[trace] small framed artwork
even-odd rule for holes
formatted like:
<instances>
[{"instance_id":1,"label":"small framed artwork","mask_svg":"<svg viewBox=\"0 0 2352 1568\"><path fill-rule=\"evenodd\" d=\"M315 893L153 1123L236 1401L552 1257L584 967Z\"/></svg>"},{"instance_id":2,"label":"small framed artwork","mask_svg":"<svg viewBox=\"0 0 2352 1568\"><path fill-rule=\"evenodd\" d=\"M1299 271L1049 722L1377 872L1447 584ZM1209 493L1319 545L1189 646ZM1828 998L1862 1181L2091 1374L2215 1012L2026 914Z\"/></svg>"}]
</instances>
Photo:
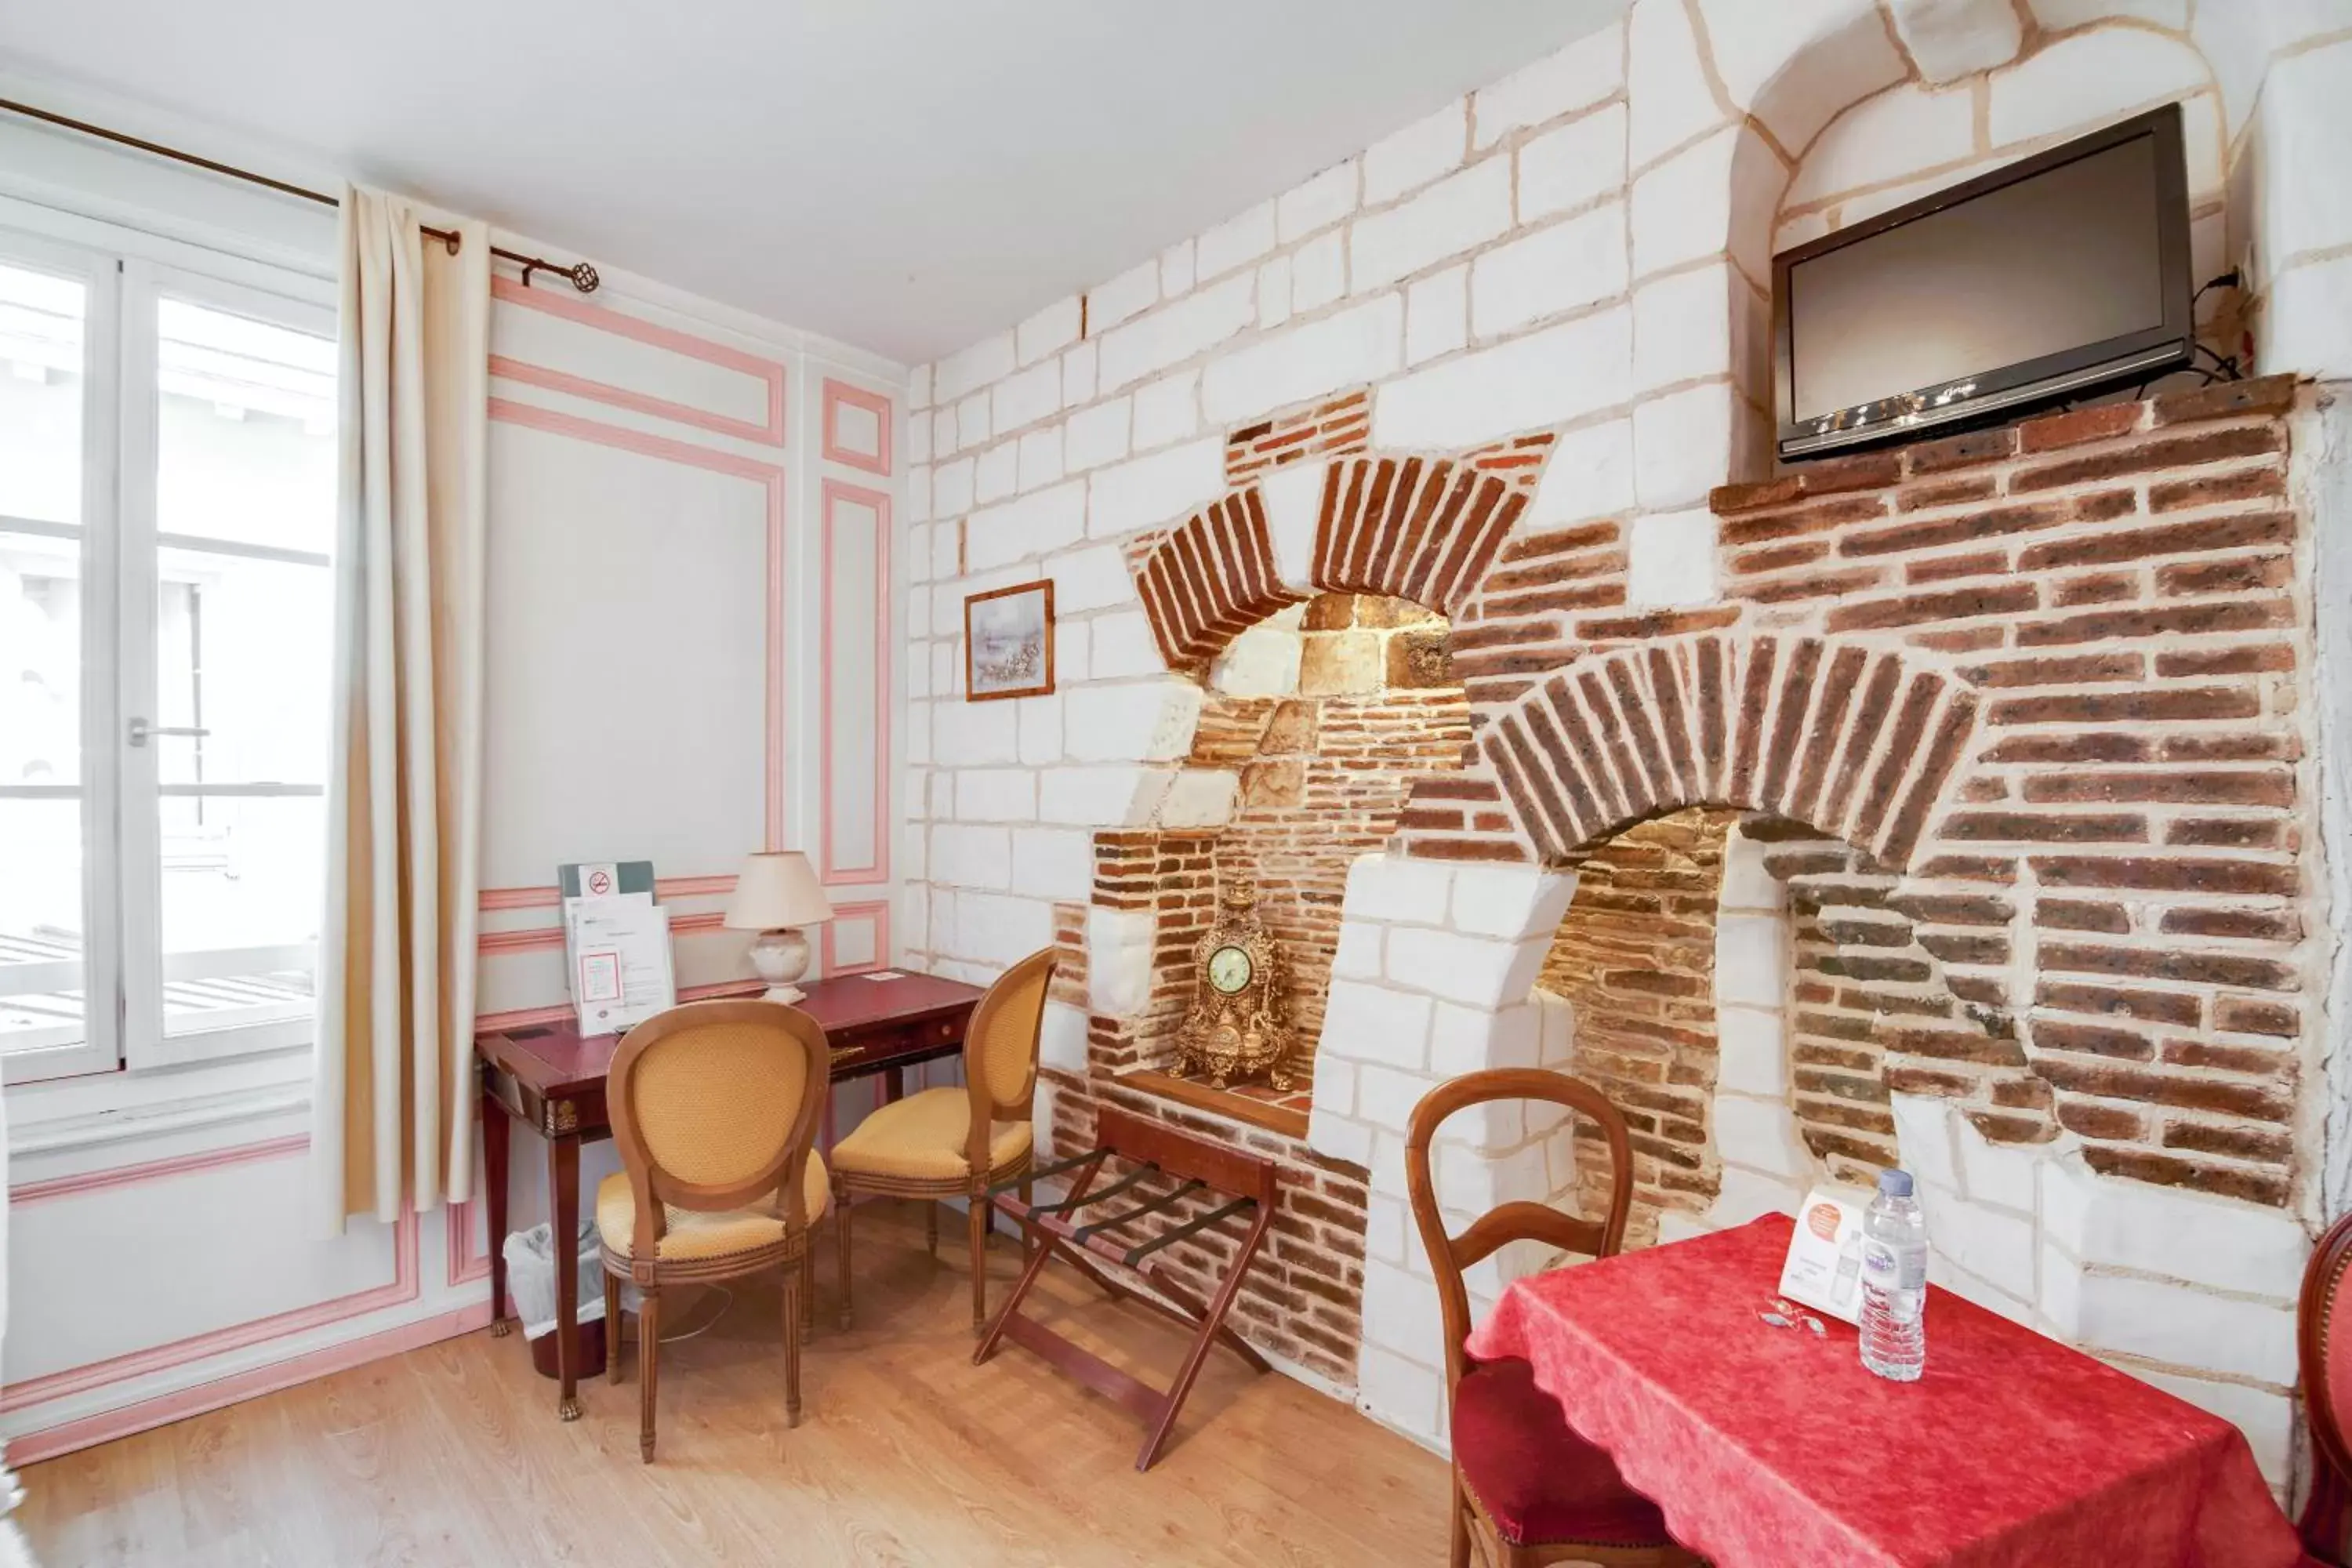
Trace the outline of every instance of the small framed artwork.
<instances>
[{"instance_id":1,"label":"small framed artwork","mask_svg":"<svg viewBox=\"0 0 2352 1568\"><path fill-rule=\"evenodd\" d=\"M971 595L965 599L966 700L984 700L1050 694L1055 689L1055 629L1054 584L1050 578Z\"/></svg>"}]
</instances>

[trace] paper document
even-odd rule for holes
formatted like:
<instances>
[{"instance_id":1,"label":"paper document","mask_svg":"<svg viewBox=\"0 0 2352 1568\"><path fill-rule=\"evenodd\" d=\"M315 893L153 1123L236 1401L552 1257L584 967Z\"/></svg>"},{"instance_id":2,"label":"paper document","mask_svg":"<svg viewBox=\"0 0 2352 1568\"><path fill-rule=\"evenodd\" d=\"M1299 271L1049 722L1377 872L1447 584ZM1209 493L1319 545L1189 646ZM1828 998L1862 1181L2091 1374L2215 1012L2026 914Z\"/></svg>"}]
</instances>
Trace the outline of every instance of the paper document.
<instances>
[{"instance_id":1,"label":"paper document","mask_svg":"<svg viewBox=\"0 0 2352 1568\"><path fill-rule=\"evenodd\" d=\"M1823 1185L1812 1188L1801 1205L1779 1289L1780 1294L1854 1324L1858 1320L1861 1301L1860 1262L1863 1220L1870 1197L1857 1190Z\"/></svg>"},{"instance_id":2,"label":"paper document","mask_svg":"<svg viewBox=\"0 0 2352 1568\"><path fill-rule=\"evenodd\" d=\"M667 912L646 892L608 897L566 900L567 947L572 955L571 986L583 1035L621 1032L676 1005L676 993Z\"/></svg>"}]
</instances>

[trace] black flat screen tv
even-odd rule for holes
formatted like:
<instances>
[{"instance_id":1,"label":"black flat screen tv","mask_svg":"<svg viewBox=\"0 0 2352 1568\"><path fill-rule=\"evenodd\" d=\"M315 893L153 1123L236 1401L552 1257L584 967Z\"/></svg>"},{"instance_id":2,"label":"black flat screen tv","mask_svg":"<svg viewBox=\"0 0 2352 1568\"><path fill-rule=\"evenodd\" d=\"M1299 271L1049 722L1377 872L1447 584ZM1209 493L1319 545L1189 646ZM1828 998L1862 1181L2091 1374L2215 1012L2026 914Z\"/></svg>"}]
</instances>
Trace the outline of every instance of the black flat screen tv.
<instances>
[{"instance_id":1,"label":"black flat screen tv","mask_svg":"<svg viewBox=\"0 0 2352 1568\"><path fill-rule=\"evenodd\" d=\"M1773 266L1777 447L1782 459L1802 459L1923 433L2013 417L2033 406L2156 376L2188 363L2195 350L2181 111L2169 104L1777 255Z\"/></svg>"}]
</instances>

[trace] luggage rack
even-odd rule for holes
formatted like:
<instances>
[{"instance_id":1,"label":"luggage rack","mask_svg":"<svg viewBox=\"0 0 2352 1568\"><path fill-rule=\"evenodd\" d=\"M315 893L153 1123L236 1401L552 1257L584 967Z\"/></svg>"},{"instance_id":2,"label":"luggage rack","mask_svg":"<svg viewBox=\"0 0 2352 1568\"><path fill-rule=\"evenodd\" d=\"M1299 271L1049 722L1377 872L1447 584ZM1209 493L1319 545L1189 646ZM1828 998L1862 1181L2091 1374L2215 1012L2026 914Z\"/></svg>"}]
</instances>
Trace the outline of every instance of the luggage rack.
<instances>
[{"instance_id":1,"label":"luggage rack","mask_svg":"<svg viewBox=\"0 0 2352 1568\"><path fill-rule=\"evenodd\" d=\"M1096 1147L991 1189L990 1203L1019 1225L1031 1249L1024 1272L974 1352L974 1364L985 1363L1008 1338L1139 1417L1150 1427L1135 1468L1148 1471L1170 1434L1213 1343L1223 1343L1258 1373L1269 1370L1265 1359L1224 1322L1272 1220L1277 1191L1277 1169L1273 1163L1106 1106L1097 1111ZM1154 1388L1018 1310L1048 1259L1057 1254L1118 1300L1139 1303L1195 1331L1175 1378L1165 1391ZM1160 1270L1165 1248L1227 1222L1248 1217L1236 1255L1206 1303ZM1160 1215L1204 1193L1225 1196L1226 1202L1130 1245L1105 1234ZM1171 1180L1170 1189L1079 1223L1079 1211L1114 1203L1155 1176ZM1070 1194L1058 1201L1024 1201L1017 1189L1036 1180L1070 1175ZM1114 1157L1134 1167L1097 1191L1092 1184L1106 1163ZM1152 1294L1144 1294L1104 1271L1105 1263L1138 1276Z\"/></svg>"}]
</instances>

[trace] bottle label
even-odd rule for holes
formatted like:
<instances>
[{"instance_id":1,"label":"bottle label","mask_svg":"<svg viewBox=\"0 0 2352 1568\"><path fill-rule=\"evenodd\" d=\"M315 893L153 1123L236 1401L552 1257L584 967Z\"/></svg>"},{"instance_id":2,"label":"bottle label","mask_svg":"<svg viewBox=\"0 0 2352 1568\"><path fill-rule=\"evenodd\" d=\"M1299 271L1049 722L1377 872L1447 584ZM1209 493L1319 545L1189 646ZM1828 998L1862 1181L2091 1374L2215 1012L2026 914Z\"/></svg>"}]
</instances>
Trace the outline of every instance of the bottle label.
<instances>
[{"instance_id":1,"label":"bottle label","mask_svg":"<svg viewBox=\"0 0 2352 1568\"><path fill-rule=\"evenodd\" d=\"M1920 1247L1896 1248L1880 1241L1865 1238L1862 1249L1863 1278L1866 1285L1886 1293L1923 1289L1927 1282L1927 1249Z\"/></svg>"}]
</instances>

